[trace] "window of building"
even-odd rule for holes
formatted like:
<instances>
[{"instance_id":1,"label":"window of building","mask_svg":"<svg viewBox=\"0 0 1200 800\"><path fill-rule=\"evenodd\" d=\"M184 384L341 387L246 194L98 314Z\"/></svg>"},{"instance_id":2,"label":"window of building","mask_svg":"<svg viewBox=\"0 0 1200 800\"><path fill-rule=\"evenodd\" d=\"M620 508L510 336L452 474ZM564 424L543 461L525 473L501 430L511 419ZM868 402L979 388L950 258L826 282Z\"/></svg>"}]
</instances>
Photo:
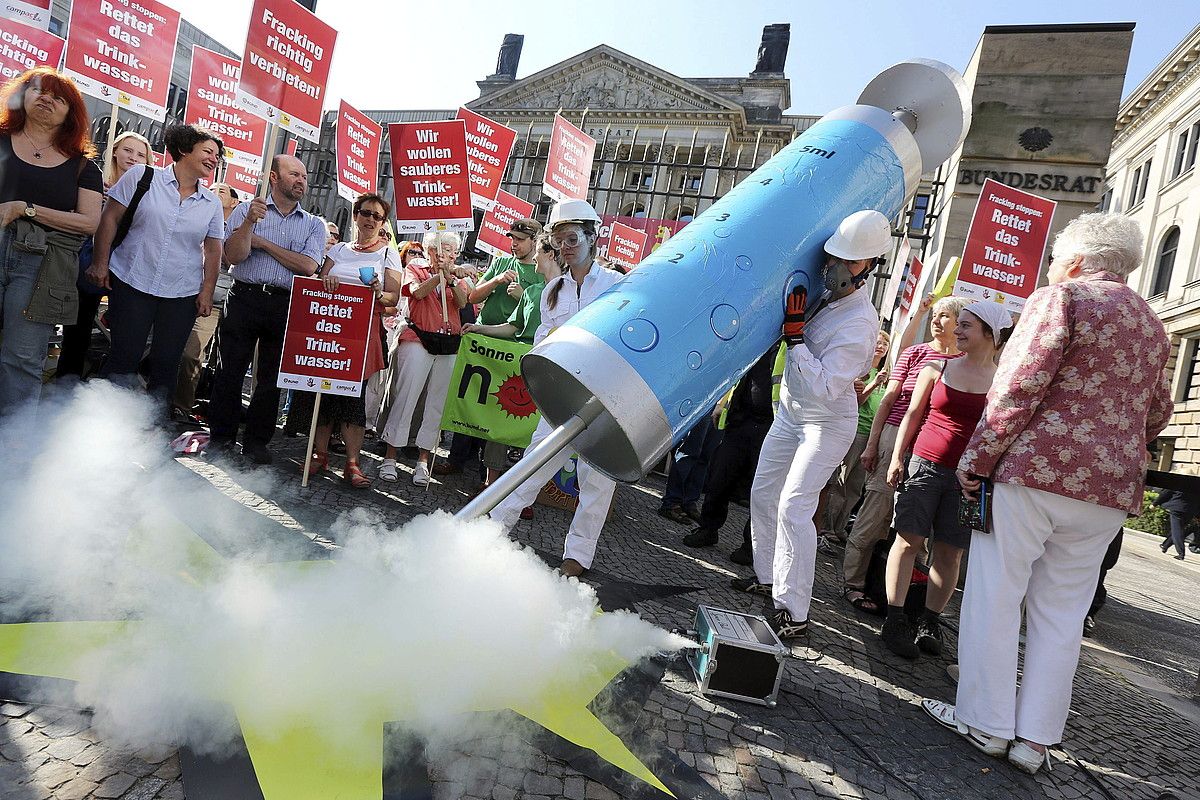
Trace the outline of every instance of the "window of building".
<instances>
[{"instance_id":1,"label":"window of building","mask_svg":"<svg viewBox=\"0 0 1200 800\"><path fill-rule=\"evenodd\" d=\"M640 218L646 217L646 213L645 206L639 203L632 203L625 206L621 212L621 216Z\"/></svg>"},{"instance_id":2,"label":"window of building","mask_svg":"<svg viewBox=\"0 0 1200 800\"><path fill-rule=\"evenodd\" d=\"M627 176L626 186L630 188L651 188L653 184L653 173L649 172L630 172Z\"/></svg>"},{"instance_id":3,"label":"window of building","mask_svg":"<svg viewBox=\"0 0 1200 800\"><path fill-rule=\"evenodd\" d=\"M1129 196L1130 197L1129 208L1133 208L1142 202L1146 194L1150 173L1152 159L1148 159L1134 171Z\"/></svg>"},{"instance_id":4,"label":"window of building","mask_svg":"<svg viewBox=\"0 0 1200 800\"><path fill-rule=\"evenodd\" d=\"M695 209L689 206L683 206L678 208L669 215L668 219L678 220L679 222L690 223L695 218Z\"/></svg>"},{"instance_id":5,"label":"window of building","mask_svg":"<svg viewBox=\"0 0 1200 800\"><path fill-rule=\"evenodd\" d=\"M1150 295L1155 296L1166 293L1170 286L1174 262L1178 248L1180 235L1180 229L1174 226L1167 231L1162 241L1156 261L1155 274L1152 289Z\"/></svg>"},{"instance_id":6,"label":"window of building","mask_svg":"<svg viewBox=\"0 0 1200 800\"><path fill-rule=\"evenodd\" d=\"M1200 399L1200 370L1197 361L1200 356L1200 337L1183 338L1180 344L1178 359L1178 377L1175 387L1174 402L1184 402L1194 399Z\"/></svg>"},{"instance_id":7,"label":"window of building","mask_svg":"<svg viewBox=\"0 0 1200 800\"><path fill-rule=\"evenodd\" d=\"M1104 212L1109 211L1113 201L1114 189L1112 186L1107 186L1099 201L1095 209L1100 212ZM1111 209L1115 211L1117 209Z\"/></svg>"},{"instance_id":8,"label":"window of building","mask_svg":"<svg viewBox=\"0 0 1200 800\"><path fill-rule=\"evenodd\" d=\"M698 174L690 173L681 174L678 189L685 191L699 191L702 183L702 176Z\"/></svg>"},{"instance_id":9,"label":"window of building","mask_svg":"<svg viewBox=\"0 0 1200 800\"><path fill-rule=\"evenodd\" d=\"M1172 180L1184 173L1189 171L1194 167L1197 153L1197 141L1200 136L1200 120L1178 135L1171 174Z\"/></svg>"},{"instance_id":10,"label":"window of building","mask_svg":"<svg viewBox=\"0 0 1200 800\"><path fill-rule=\"evenodd\" d=\"M909 228L913 231L924 231L928 222L928 214L930 199L930 195L926 194L919 194L914 197L912 208L910 213Z\"/></svg>"}]
</instances>

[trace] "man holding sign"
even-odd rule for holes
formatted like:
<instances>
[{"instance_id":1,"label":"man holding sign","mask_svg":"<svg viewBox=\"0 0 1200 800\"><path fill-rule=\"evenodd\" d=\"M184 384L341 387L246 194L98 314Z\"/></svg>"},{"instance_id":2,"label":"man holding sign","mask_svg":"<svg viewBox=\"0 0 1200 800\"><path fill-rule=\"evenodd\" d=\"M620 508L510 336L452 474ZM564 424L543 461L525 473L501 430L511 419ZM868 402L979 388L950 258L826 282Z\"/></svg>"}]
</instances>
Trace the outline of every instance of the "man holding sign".
<instances>
[{"instance_id":1,"label":"man holding sign","mask_svg":"<svg viewBox=\"0 0 1200 800\"><path fill-rule=\"evenodd\" d=\"M221 333L221 365L214 379L210 408L211 446L216 450L232 451L238 433L243 379L257 346L256 386L245 419L242 454L257 464L269 464L272 459L266 447L275 432L279 393L276 383L286 325L293 275L313 276L323 260L327 232L322 221L299 206L307 188L307 172L303 163L293 156L277 155L271 162L268 197L239 205L230 216L226 227L225 258L233 267L234 286L229 293Z\"/></svg>"}]
</instances>

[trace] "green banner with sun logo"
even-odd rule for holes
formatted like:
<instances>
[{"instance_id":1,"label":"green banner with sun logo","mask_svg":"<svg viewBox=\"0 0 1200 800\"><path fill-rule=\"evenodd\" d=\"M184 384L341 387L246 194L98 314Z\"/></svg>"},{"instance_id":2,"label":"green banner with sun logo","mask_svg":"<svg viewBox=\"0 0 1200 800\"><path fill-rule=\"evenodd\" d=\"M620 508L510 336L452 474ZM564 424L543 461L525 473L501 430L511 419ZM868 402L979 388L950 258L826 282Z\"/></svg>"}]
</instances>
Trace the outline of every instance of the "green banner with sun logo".
<instances>
[{"instance_id":1,"label":"green banner with sun logo","mask_svg":"<svg viewBox=\"0 0 1200 800\"><path fill-rule=\"evenodd\" d=\"M474 334L463 334L451 378L441 423L442 429L465 434L521 448L527 447L540 416L520 374L520 358L531 349L531 345Z\"/></svg>"}]
</instances>

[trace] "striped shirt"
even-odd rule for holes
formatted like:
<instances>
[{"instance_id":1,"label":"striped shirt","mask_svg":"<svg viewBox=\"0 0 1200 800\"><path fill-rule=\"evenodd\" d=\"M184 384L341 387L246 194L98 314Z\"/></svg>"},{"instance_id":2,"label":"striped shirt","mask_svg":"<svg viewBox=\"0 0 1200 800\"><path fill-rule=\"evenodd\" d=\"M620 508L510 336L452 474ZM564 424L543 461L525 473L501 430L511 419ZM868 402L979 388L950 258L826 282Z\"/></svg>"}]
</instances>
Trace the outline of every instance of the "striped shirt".
<instances>
[{"instance_id":1,"label":"striped shirt","mask_svg":"<svg viewBox=\"0 0 1200 800\"><path fill-rule=\"evenodd\" d=\"M303 210L298 202L292 212L285 216L277 209L272 196L268 193L266 216L254 226L254 234L286 249L310 258L319 266L323 263L324 247L328 231L319 218ZM255 284L264 284L291 289L293 273L264 251L253 247L246 259L232 267L231 272L235 280ZM226 224L226 242L232 237L245 220L249 209L249 203L241 203L232 213Z\"/></svg>"},{"instance_id":2,"label":"striped shirt","mask_svg":"<svg viewBox=\"0 0 1200 800\"><path fill-rule=\"evenodd\" d=\"M223 217L219 197L199 185L189 197L181 200L174 165L156 171L149 188L139 203L126 237L110 255L110 268L113 274L137 290L158 297L169 298L188 297L199 293L203 276L203 243L208 237L220 241L223 234ZM130 204L138 183L148 166L138 165L128 170L109 191L109 198L126 207Z\"/></svg>"}]
</instances>

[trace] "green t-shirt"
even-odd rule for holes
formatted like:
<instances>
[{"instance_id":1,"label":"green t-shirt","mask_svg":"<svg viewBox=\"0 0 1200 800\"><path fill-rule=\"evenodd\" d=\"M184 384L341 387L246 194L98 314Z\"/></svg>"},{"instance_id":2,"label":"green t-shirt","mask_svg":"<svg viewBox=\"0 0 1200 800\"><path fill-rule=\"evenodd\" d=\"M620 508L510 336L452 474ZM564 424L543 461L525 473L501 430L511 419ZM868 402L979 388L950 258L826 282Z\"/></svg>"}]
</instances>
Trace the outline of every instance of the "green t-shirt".
<instances>
[{"instance_id":1,"label":"green t-shirt","mask_svg":"<svg viewBox=\"0 0 1200 800\"><path fill-rule=\"evenodd\" d=\"M869 435L873 421L887 387L886 380L874 390L859 407L857 435ZM877 374L879 370L872 368L865 381L869 384Z\"/></svg>"},{"instance_id":2,"label":"green t-shirt","mask_svg":"<svg viewBox=\"0 0 1200 800\"><path fill-rule=\"evenodd\" d=\"M531 344L541 323L540 310L541 297L546 284L542 282L528 286L510 317L506 320L517 328L514 338L519 341Z\"/></svg>"},{"instance_id":3,"label":"green t-shirt","mask_svg":"<svg viewBox=\"0 0 1200 800\"><path fill-rule=\"evenodd\" d=\"M490 295L483 301L478 320L482 324L493 325L507 322L521 300L509 296L504 285L498 285ZM495 259L479 280L480 285L511 269L518 273L518 281L522 288L527 288L536 283L544 283L544 279L533 263L527 265L522 263L514 255Z\"/></svg>"}]
</instances>

